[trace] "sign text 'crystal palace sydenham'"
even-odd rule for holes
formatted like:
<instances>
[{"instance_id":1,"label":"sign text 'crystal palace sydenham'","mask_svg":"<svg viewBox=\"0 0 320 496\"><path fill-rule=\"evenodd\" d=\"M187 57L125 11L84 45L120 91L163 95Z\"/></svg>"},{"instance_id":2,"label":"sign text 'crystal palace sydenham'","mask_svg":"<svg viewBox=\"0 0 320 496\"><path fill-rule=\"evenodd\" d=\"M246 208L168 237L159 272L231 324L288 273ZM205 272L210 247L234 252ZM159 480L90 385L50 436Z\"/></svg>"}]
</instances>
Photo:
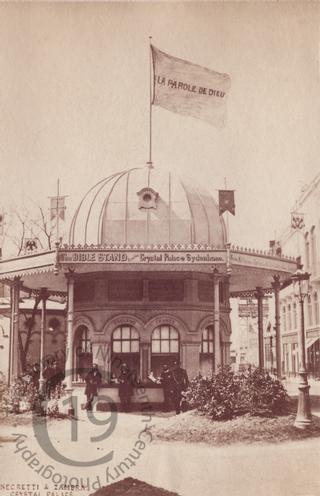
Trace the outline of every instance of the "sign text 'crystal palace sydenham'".
<instances>
[{"instance_id":1,"label":"sign text 'crystal palace sydenham'","mask_svg":"<svg viewBox=\"0 0 320 496\"><path fill-rule=\"evenodd\" d=\"M152 250L148 251L128 250L68 250L59 252L59 263L74 264L88 264L92 263L109 264L200 264L225 263L226 259L226 255L224 250L214 252L206 250L192 251L168 251Z\"/></svg>"}]
</instances>

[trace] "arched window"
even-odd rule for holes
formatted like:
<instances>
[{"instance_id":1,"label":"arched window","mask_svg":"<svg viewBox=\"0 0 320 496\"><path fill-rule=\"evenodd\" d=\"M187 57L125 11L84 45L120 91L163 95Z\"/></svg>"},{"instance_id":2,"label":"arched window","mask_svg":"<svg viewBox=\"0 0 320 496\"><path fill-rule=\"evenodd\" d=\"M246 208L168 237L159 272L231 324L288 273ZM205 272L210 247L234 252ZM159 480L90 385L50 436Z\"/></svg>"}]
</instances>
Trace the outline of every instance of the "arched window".
<instances>
[{"instance_id":1,"label":"arched window","mask_svg":"<svg viewBox=\"0 0 320 496\"><path fill-rule=\"evenodd\" d=\"M92 366L92 346L89 335L89 331L86 325L80 325L77 329L75 335L74 347L75 355L75 359L74 361L75 365L74 380L84 382L84 378Z\"/></svg>"},{"instance_id":2,"label":"arched window","mask_svg":"<svg viewBox=\"0 0 320 496\"><path fill-rule=\"evenodd\" d=\"M179 334L176 328L170 325L161 325L153 330L151 341L151 369L156 377L160 375L163 365L172 366L174 361L179 360L180 350L180 339Z\"/></svg>"},{"instance_id":3,"label":"arched window","mask_svg":"<svg viewBox=\"0 0 320 496\"><path fill-rule=\"evenodd\" d=\"M316 291L313 296L314 308L314 321L315 325L319 325L319 304L318 295Z\"/></svg>"},{"instance_id":4,"label":"arched window","mask_svg":"<svg viewBox=\"0 0 320 496\"><path fill-rule=\"evenodd\" d=\"M307 300L308 319L308 326L310 326L311 327L313 323L312 300L310 295L308 295Z\"/></svg>"},{"instance_id":5,"label":"arched window","mask_svg":"<svg viewBox=\"0 0 320 496\"><path fill-rule=\"evenodd\" d=\"M286 308L287 307L283 306L282 313L282 320L283 332L286 332L287 328L286 313Z\"/></svg>"},{"instance_id":6,"label":"arched window","mask_svg":"<svg viewBox=\"0 0 320 496\"><path fill-rule=\"evenodd\" d=\"M92 351L92 347L91 342L89 338L89 332L87 327L86 326L82 326L78 329L82 331L80 333L78 342L80 350L85 353L89 353Z\"/></svg>"},{"instance_id":7,"label":"arched window","mask_svg":"<svg viewBox=\"0 0 320 496\"><path fill-rule=\"evenodd\" d=\"M202 375L211 375L213 370L214 356L214 329L212 325L210 325L203 329L201 337L200 354L200 370Z\"/></svg>"},{"instance_id":8,"label":"arched window","mask_svg":"<svg viewBox=\"0 0 320 496\"><path fill-rule=\"evenodd\" d=\"M293 304L293 329L297 329L297 306L295 301Z\"/></svg>"},{"instance_id":9,"label":"arched window","mask_svg":"<svg viewBox=\"0 0 320 496\"><path fill-rule=\"evenodd\" d=\"M140 339L137 330L131 326L126 324L120 326L115 329L112 335L112 351L111 372L114 379L119 376L122 363L126 363L131 372L138 377L140 370Z\"/></svg>"},{"instance_id":10,"label":"arched window","mask_svg":"<svg viewBox=\"0 0 320 496\"><path fill-rule=\"evenodd\" d=\"M289 303L288 308L288 329L289 331L292 330L292 319L291 310L291 306Z\"/></svg>"}]
</instances>

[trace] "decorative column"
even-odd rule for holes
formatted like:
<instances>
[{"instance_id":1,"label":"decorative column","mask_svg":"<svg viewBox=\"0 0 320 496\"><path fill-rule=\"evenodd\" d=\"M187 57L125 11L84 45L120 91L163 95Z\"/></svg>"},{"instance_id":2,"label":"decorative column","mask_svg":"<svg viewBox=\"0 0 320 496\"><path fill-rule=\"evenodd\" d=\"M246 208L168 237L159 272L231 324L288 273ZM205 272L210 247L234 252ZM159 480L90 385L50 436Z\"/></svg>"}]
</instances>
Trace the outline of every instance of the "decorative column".
<instances>
[{"instance_id":1,"label":"decorative column","mask_svg":"<svg viewBox=\"0 0 320 496\"><path fill-rule=\"evenodd\" d=\"M215 268L213 271L214 296L214 307L213 312L214 316L213 320L214 326L214 372L216 373L218 372L218 368L221 364L221 360L220 337L220 308L219 289L219 285L218 270Z\"/></svg>"},{"instance_id":2,"label":"decorative column","mask_svg":"<svg viewBox=\"0 0 320 496\"><path fill-rule=\"evenodd\" d=\"M68 412L69 415L74 415L73 399L72 394L73 390L72 386L73 372L73 331L74 309L74 275L70 272L67 276L67 346L66 353L65 372L65 376L66 392L69 397L70 401Z\"/></svg>"},{"instance_id":3,"label":"decorative column","mask_svg":"<svg viewBox=\"0 0 320 496\"><path fill-rule=\"evenodd\" d=\"M183 342L181 346L182 348L183 367L188 371L189 380L195 377L199 374L200 368L200 356L199 352L201 343L199 342Z\"/></svg>"},{"instance_id":4,"label":"decorative column","mask_svg":"<svg viewBox=\"0 0 320 496\"><path fill-rule=\"evenodd\" d=\"M10 323L9 344L9 355L7 375L7 385L10 386L11 382L11 372L12 356L13 342L12 344L13 338L13 324L12 326L13 320L13 289L11 285L10 288L10 306L11 304L10 313Z\"/></svg>"},{"instance_id":5,"label":"decorative column","mask_svg":"<svg viewBox=\"0 0 320 496\"><path fill-rule=\"evenodd\" d=\"M111 383L112 373L112 362L111 364L112 356L112 351L111 347L112 347L111 341L106 341L106 374L108 382L109 383Z\"/></svg>"},{"instance_id":6,"label":"decorative column","mask_svg":"<svg viewBox=\"0 0 320 496\"><path fill-rule=\"evenodd\" d=\"M41 302L42 300L41 314L40 337L40 371L39 386L39 390L43 395L45 391L45 382L43 374L44 368L44 358L45 354L44 351L45 341L46 319L46 302L48 295L46 288L41 288L40 294Z\"/></svg>"},{"instance_id":7,"label":"decorative column","mask_svg":"<svg viewBox=\"0 0 320 496\"><path fill-rule=\"evenodd\" d=\"M151 343L147 342L141 342L140 345L140 378L143 383L147 382L149 373L151 368Z\"/></svg>"},{"instance_id":8,"label":"decorative column","mask_svg":"<svg viewBox=\"0 0 320 496\"><path fill-rule=\"evenodd\" d=\"M229 276L232 271L232 265L230 252L231 248L231 243L229 242L225 244L226 248L226 253L227 257L226 262L227 272Z\"/></svg>"},{"instance_id":9,"label":"decorative column","mask_svg":"<svg viewBox=\"0 0 320 496\"><path fill-rule=\"evenodd\" d=\"M258 308L258 338L259 360L259 367L261 370L264 369L264 356L263 329L263 299L264 293L262 288L257 286L256 291L256 296Z\"/></svg>"},{"instance_id":10,"label":"decorative column","mask_svg":"<svg viewBox=\"0 0 320 496\"><path fill-rule=\"evenodd\" d=\"M18 376L19 372L19 362L20 356L18 336L19 330L19 309L20 289L22 282L19 277L15 277L13 283L11 294L12 298L11 303L11 319L10 340L11 344L10 349L10 361L9 372L10 370L9 378L10 384Z\"/></svg>"},{"instance_id":11,"label":"decorative column","mask_svg":"<svg viewBox=\"0 0 320 496\"><path fill-rule=\"evenodd\" d=\"M281 345L280 322L280 286L281 288L280 280L280 276L273 276L274 282L272 283L272 287L274 291L275 305L275 323L276 357L276 371L278 379L280 380L282 376L281 369Z\"/></svg>"}]
</instances>

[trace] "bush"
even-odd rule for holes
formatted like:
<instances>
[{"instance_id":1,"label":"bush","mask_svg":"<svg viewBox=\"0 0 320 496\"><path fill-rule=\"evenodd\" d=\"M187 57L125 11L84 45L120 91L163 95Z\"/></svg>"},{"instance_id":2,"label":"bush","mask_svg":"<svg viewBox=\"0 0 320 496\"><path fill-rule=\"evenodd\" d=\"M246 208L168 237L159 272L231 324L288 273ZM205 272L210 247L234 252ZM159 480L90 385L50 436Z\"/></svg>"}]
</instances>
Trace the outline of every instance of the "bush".
<instances>
[{"instance_id":1,"label":"bush","mask_svg":"<svg viewBox=\"0 0 320 496\"><path fill-rule=\"evenodd\" d=\"M230 419L237 415L241 415L245 413L265 415L272 415L285 410L287 402L287 395L285 389L279 381L273 378L267 373L258 369L250 371L246 374L236 374L228 367L220 369L218 373L208 377L198 376L192 380L190 386L185 394L187 400L191 408L195 408L199 411L209 416L213 419L220 420Z\"/></svg>"},{"instance_id":2,"label":"bush","mask_svg":"<svg viewBox=\"0 0 320 496\"><path fill-rule=\"evenodd\" d=\"M12 385L6 387L3 392L1 400L1 409L9 413L21 413L27 411L35 411L42 413L41 403L43 398L33 383L29 381L24 377L18 377Z\"/></svg>"},{"instance_id":3,"label":"bush","mask_svg":"<svg viewBox=\"0 0 320 496\"><path fill-rule=\"evenodd\" d=\"M241 393L242 399L242 403L247 406L249 413L255 414L270 415L282 413L286 410L288 396L284 387L280 381L271 377L268 373L259 369L255 369L253 372L248 374L243 382Z\"/></svg>"},{"instance_id":4,"label":"bush","mask_svg":"<svg viewBox=\"0 0 320 496\"><path fill-rule=\"evenodd\" d=\"M46 405L46 414L48 417L59 418L64 418L68 415L65 415L61 410L61 403L60 399L64 396L65 396L65 390L62 384L58 383L60 384L57 384L54 390L51 394L51 398L48 401Z\"/></svg>"}]
</instances>

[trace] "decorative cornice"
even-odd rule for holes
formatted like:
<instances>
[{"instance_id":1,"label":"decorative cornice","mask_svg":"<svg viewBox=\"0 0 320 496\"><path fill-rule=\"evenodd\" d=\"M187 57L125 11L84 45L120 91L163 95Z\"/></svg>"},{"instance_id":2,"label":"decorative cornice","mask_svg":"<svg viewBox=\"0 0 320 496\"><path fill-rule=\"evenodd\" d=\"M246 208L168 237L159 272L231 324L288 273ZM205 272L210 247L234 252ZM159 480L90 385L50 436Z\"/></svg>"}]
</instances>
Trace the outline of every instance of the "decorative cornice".
<instances>
[{"instance_id":1,"label":"decorative cornice","mask_svg":"<svg viewBox=\"0 0 320 496\"><path fill-rule=\"evenodd\" d=\"M103 244L99 245L91 244L64 244L58 249L62 251L71 250L69 251L76 250L110 250L110 251L114 250L118 251L125 250L141 250L146 251L150 250L179 251L185 250L189 251L196 250L194 251L205 250L203 251L213 250L226 251L225 247L219 245L205 244L184 244L180 243L168 244L167 243L161 244L114 244Z\"/></svg>"}]
</instances>

